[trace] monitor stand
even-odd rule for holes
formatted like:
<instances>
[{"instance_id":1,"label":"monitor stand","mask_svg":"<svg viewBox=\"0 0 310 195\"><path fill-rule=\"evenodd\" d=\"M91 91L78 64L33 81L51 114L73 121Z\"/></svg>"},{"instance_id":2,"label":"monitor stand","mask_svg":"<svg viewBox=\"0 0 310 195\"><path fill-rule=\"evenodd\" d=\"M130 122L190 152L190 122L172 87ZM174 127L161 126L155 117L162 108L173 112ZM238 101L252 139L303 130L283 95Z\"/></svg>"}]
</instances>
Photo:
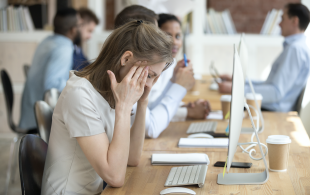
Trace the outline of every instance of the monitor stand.
<instances>
[{"instance_id":1,"label":"monitor stand","mask_svg":"<svg viewBox=\"0 0 310 195\"><path fill-rule=\"evenodd\" d=\"M260 109L258 109L258 114L261 122L261 126L259 127L258 132L259 133L263 132L264 128L264 119L262 115L262 113ZM257 108L259 108L259 106L255 96L255 91L251 80L248 76L247 78L250 86L251 91L254 96L255 103ZM253 128L249 127L244 127L241 129L241 133L244 134L249 134L253 133ZM251 119L253 119L252 116Z\"/></svg>"},{"instance_id":2,"label":"monitor stand","mask_svg":"<svg viewBox=\"0 0 310 195\"><path fill-rule=\"evenodd\" d=\"M222 173L218 174L217 181L218 184L225 185L244 185L251 184L249 185L256 184L263 184L267 182L269 178L269 173L267 163L263 152L262 147L260 144L260 139L259 141L258 133L255 129L255 127L253 119L248 106L245 102L245 106L249 114L252 125L252 133L254 129L254 131L258 144L260 152L264 161L265 169L263 172L259 173L226 173L224 178Z\"/></svg>"}]
</instances>

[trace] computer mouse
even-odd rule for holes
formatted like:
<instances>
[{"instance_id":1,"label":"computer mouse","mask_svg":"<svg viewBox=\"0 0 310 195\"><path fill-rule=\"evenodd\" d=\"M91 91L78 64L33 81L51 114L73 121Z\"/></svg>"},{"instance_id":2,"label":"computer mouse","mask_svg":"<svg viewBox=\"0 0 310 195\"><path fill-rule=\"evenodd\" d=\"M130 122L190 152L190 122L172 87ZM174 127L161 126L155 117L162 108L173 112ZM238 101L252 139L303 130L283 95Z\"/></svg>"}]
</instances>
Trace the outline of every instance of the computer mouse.
<instances>
[{"instance_id":1,"label":"computer mouse","mask_svg":"<svg viewBox=\"0 0 310 195\"><path fill-rule=\"evenodd\" d=\"M197 193L192 190L186 188L178 187L172 187L174 188L169 188L165 189L160 192L160 195L171 194L190 194L194 195Z\"/></svg>"},{"instance_id":2,"label":"computer mouse","mask_svg":"<svg viewBox=\"0 0 310 195\"><path fill-rule=\"evenodd\" d=\"M211 85L209 87L210 91L211 90L217 91L218 89L219 88L217 83L215 82L211 83Z\"/></svg>"},{"instance_id":3,"label":"computer mouse","mask_svg":"<svg viewBox=\"0 0 310 195\"><path fill-rule=\"evenodd\" d=\"M214 138L212 135L204 133L195 133L197 134L192 134L187 137L189 138Z\"/></svg>"}]
</instances>

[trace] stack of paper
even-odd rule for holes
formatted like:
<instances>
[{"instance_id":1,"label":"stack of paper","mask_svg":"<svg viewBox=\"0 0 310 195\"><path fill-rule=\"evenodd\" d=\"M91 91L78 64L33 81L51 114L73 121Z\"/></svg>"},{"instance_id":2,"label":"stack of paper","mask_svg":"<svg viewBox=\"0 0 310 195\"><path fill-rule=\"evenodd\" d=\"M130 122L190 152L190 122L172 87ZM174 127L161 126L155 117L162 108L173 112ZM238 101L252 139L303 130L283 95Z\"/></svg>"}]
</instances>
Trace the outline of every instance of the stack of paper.
<instances>
[{"instance_id":1,"label":"stack of paper","mask_svg":"<svg viewBox=\"0 0 310 195\"><path fill-rule=\"evenodd\" d=\"M227 148L228 146L229 139L227 138L217 138L213 139L207 138L180 138L178 145L179 147L192 148Z\"/></svg>"},{"instance_id":2,"label":"stack of paper","mask_svg":"<svg viewBox=\"0 0 310 195\"><path fill-rule=\"evenodd\" d=\"M151 162L152 160L152 165L188 165L203 164L207 164L207 166L210 162L210 161L207 155L203 153L185 153L181 154L153 154L152 157Z\"/></svg>"},{"instance_id":3,"label":"stack of paper","mask_svg":"<svg viewBox=\"0 0 310 195\"><path fill-rule=\"evenodd\" d=\"M235 28L234 23L231 17L229 10L226 10L222 12L216 12L214 9L210 8L209 11L206 16L206 22L205 29L206 33L211 34L235 34L237 33Z\"/></svg>"},{"instance_id":4,"label":"stack of paper","mask_svg":"<svg viewBox=\"0 0 310 195\"><path fill-rule=\"evenodd\" d=\"M260 34L275 35L279 35L281 32L281 28L280 30L279 24L281 21L281 17L283 13L283 11L281 10L272 9L272 11L267 14L265 21L261 30Z\"/></svg>"},{"instance_id":5,"label":"stack of paper","mask_svg":"<svg viewBox=\"0 0 310 195\"><path fill-rule=\"evenodd\" d=\"M18 7L8 6L9 7L0 10L0 31L30 31L34 30L34 26L28 7L24 7L22 6Z\"/></svg>"},{"instance_id":6,"label":"stack of paper","mask_svg":"<svg viewBox=\"0 0 310 195\"><path fill-rule=\"evenodd\" d=\"M218 110L216 111L211 111L207 117L206 118L206 119L210 119L223 120L223 117L222 110Z\"/></svg>"}]
</instances>

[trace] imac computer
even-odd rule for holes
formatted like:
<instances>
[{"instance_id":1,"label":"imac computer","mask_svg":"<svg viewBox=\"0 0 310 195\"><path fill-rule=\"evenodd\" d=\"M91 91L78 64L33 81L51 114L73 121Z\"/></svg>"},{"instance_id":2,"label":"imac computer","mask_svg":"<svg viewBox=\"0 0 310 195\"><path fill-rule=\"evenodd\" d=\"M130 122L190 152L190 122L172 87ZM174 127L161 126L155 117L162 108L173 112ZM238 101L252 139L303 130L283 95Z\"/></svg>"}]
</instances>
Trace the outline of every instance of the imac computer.
<instances>
[{"instance_id":1,"label":"imac computer","mask_svg":"<svg viewBox=\"0 0 310 195\"><path fill-rule=\"evenodd\" d=\"M250 86L251 91L254 97L256 108L260 108L259 107L255 94L255 91L252 84L251 80L249 77L247 72L248 68L249 61L248 56L249 56L248 51L246 44L244 40L244 33L242 33L239 44L238 49L239 56L243 71L244 81L247 79ZM257 110L259 119L257 119L257 121L261 120L261 125L258 130L258 133L261 133L264 129L264 120L260 109ZM253 133L253 131L251 127L250 128L246 127L244 127L241 129L241 133ZM254 136L252 136L252 142Z\"/></svg>"},{"instance_id":2,"label":"imac computer","mask_svg":"<svg viewBox=\"0 0 310 195\"><path fill-rule=\"evenodd\" d=\"M267 164L265 158L265 154L263 153L262 146L259 139L258 135L257 130L254 123L248 106L245 101L244 96L244 80L242 68L238 52L236 47L234 47L234 60L233 67L232 90L232 95L230 112L229 131L229 142L227 162L227 173L224 177L222 173L218 174L217 184L229 185L252 184L262 184L268 181L269 175ZM261 155L264 162L265 168L264 172L258 173L229 173L232 161L237 148L240 143L238 143L242 125L244 107L246 107L250 117L252 126L252 130L255 134ZM252 142L245 144L254 144Z\"/></svg>"}]
</instances>

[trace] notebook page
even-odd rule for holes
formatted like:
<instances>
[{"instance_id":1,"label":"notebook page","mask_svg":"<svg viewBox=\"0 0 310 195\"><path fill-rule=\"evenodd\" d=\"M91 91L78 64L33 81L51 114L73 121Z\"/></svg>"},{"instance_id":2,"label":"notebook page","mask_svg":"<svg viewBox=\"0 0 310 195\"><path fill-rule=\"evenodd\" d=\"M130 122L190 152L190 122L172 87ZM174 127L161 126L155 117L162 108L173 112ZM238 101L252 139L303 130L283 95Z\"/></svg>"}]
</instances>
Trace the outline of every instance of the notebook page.
<instances>
[{"instance_id":1,"label":"notebook page","mask_svg":"<svg viewBox=\"0 0 310 195\"><path fill-rule=\"evenodd\" d=\"M211 147L215 148L222 147L228 147L228 138L217 138L213 139L205 138L180 138L179 144L177 144L181 147L187 147L185 146L192 147Z\"/></svg>"},{"instance_id":2,"label":"notebook page","mask_svg":"<svg viewBox=\"0 0 310 195\"><path fill-rule=\"evenodd\" d=\"M168 163L166 164L175 163L204 163L209 162L208 156L206 154L198 153L185 153L181 154L153 154L152 157L152 163Z\"/></svg>"}]
</instances>

